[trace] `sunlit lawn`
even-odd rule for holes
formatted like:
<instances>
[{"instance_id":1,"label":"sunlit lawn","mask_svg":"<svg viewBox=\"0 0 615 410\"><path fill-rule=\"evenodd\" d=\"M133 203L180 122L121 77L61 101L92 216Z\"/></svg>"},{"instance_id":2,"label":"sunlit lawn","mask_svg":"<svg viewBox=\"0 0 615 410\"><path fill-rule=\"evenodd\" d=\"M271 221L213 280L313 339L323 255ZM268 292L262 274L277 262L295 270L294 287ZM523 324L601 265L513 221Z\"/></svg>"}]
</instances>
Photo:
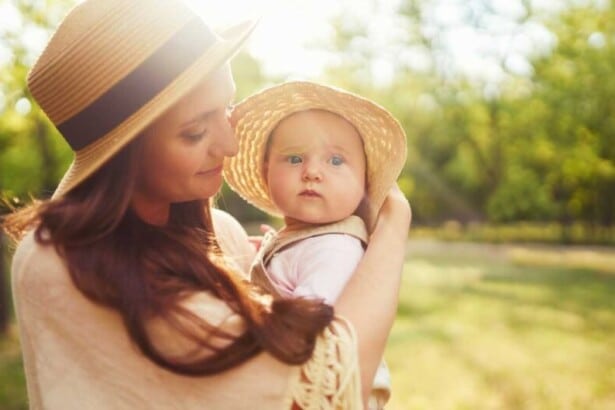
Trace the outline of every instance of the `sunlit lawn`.
<instances>
[{"instance_id":1,"label":"sunlit lawn","mask_svg":"<svg viewBox=\"0 0 615 410\"><path fill-rule=\"evenodd\" d=\"M28 409L27 405L25 389L25 382L19 348L16 329L12 327L9 332L8 337L0 338L0 410L15 410Z\"/></svg>"},{"instance_id":2,"label":"sunlit lawn","mask_svg":"<svg viewBox=\"0 0 615 410\"><path fill-rule=\"evenodd\" d=\"M615 250L541 247L524 248L501 245L450 244L426 241L414 241L410 243L398 317L385 355L393 376L393 396L389 409L615 409ZM25 388L15 331L8 339L0 340L0 410L26 409Z\"/></svg>"},{"instance_id":3,"label":"sunlit lawn","mask_svg":"<svg viewBox=\"0 0 615 410\"><path fill-rule=\"evenodd\" d=\"M615 250L595 249L494 246L465 244L446 245L424 241L410 243L398 317L385 355L392 372L394 390L390 409L615 409Z\"/></svg>"}]
</instances>

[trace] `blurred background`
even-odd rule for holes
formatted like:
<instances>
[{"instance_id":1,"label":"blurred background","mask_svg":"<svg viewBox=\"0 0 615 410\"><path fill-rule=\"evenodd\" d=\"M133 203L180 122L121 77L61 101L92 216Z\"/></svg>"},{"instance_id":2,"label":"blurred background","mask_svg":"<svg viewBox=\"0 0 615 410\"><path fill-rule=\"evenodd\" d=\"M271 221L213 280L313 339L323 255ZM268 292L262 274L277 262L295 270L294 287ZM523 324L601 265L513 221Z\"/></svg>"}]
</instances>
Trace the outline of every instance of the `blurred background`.
<instances>
[{"instance_id":1,"label":"blurred background","mask_svg":"<svg viewBox=\"0 0 615 410\"><path fill-rule=\"evenodd\" d=\"M408 160L399 183L412 205L414 217L410 235L398 316L385 354L393 376L393 395L389 409L615 409L615 3L611 0L254 0L192 1L192 5L214 26L224 27L251 17L261 21L248 46L232 63L240 99L266 86L292 79L310 79L342 87L377 101L398 117L408 136ZM77 2L70 0L0 0L0 215L35 198L49 197L71 160L70 150L30 96L24 82L27 72L65 12ZM9 268L13 244L0 235L0 410L28 408L17 331L13 318ZM260 222L279 223L247 205L225 187L216 202L243 222L251 233Z\"/></svg>"}]
</instances>

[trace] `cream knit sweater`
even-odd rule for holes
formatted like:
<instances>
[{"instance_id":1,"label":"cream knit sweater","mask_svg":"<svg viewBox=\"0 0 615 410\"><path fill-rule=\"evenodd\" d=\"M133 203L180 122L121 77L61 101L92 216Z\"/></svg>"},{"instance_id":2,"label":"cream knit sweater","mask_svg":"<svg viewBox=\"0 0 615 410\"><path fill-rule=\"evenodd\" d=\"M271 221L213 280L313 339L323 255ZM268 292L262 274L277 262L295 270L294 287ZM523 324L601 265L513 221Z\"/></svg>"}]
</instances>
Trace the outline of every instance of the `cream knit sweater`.
<instances>
[{"instance_id":1,"label":"cream knit sweater","mask_svg":"<svg viewBox=\"0 0 615 410\"><path fill-rule=\"evenodd\" d=\"M174 409L289 409L295 404L305 409L361 409L360 386L356 341L351 324L338 317L320 336L312 359L302 366L289 366L264 353L229 371L209 377L186 377L162 369L141 354L131 342L117 313L113 310L96 305L83 296L73 285L64 263L52 247L37 244L31 232L20 243L14 256L12 270L12 287L20 334L30 405L31 409L69 410ZM216 232L222 248L244 270L249 263L253 254L244 231L230 215L217 211L213 213ZM223 325L227 330L240 332L243 327L242 319L233 314L224 303L207 292L186 300L186 306L213 323ZM153 323L151 330L159 342L158 348L178 349L189 348L179 335Z\"/></svg>"}]
</instances>

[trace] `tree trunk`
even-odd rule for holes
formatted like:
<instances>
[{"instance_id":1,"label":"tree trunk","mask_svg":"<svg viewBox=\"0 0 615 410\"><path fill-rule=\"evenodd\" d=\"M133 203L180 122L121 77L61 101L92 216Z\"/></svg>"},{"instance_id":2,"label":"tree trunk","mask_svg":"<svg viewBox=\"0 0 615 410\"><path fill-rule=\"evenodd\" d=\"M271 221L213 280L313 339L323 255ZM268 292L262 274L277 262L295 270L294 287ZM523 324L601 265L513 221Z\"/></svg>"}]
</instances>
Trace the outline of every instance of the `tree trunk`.
<instances>
[{"instance_id":1,"label":"tree trunk","mask_svg":"<svg viewBox=\"0 0 615 410\"><path fill-rule=\"evenodd\" d=\"M52 152L47 135L47 132L45 128L45 124L41 118L37 117L35 120L36 128L36 140L38 145L38 149L42 160L42 191L44 195L47 195L54 190L57 185L57 181L54 178L55 171L57 167L57 161Z\"/></svg>"},{"instance_id":2,"label":"tree trunk","mask_svg":"<svg viewBox=\"0 0 615 410\"><path fill-rule=\"evenodd\" d=\"M10 304L9 299L7 274L5 276L5 243L3 231L0 228L0 336L6 333L8 329L9 315L9 308Z\"/></svg>"}]
</instances>

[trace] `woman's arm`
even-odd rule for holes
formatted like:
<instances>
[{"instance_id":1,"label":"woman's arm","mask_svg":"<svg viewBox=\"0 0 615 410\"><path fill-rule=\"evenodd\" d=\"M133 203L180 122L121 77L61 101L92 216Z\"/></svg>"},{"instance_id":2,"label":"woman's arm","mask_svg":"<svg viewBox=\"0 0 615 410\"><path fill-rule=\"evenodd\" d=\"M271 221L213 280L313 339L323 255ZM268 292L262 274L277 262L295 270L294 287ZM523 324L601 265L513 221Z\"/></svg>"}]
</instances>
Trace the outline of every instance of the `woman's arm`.
<instances>
[{"instance_id":1,"label":"woman's arm","mask_svg":"<svg viewBox=\"0 0 615 410\"><path fill-rule=\"evenodd\" d=\"M382 356L391 327L396 313L401 276L404 261L407 237L411 221L411 210L407 200L396 185L390 192L380 211L377 223L364 256L335 305L336 314L345 317L354 327L357 335L363 400L366 404L373 379Z\"/></svg>"}]
</instances>

